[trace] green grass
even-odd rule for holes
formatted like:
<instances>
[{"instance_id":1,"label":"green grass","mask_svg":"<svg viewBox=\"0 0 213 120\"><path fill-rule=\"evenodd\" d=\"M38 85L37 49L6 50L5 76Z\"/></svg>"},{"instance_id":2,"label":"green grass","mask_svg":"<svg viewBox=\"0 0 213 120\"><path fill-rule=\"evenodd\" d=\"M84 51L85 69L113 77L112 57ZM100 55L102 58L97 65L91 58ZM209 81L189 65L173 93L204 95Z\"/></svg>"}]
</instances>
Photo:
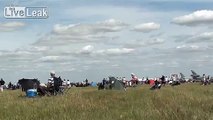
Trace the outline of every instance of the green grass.
<instances>
[{"instance_id":1,"label":"green grass","mask_svg":"<svg viewBox=\"0 0 213 120\"><path fill-rule=\"evenodd\" d=\"M127 92L123 91L107 90L99 91L95 88L71 88L69 92L62 96L58 96L35 98L30 98L22 97L25 95L20 90L10 91L6 91L6 90L2 93L0 93L0 120L213 120L213 85L206 86L202 86L197 84L185 84L175 87L167 86L155 91L151 91L147 85L135 88L128 88Z\"/></svg>"}]
</instances>

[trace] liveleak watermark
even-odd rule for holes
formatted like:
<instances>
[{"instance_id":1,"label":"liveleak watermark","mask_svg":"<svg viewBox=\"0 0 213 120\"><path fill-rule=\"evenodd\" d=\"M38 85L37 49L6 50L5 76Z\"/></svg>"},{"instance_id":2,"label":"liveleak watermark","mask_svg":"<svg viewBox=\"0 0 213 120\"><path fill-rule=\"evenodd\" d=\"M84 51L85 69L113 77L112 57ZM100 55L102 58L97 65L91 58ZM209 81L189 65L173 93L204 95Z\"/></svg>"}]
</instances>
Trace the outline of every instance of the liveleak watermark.
<instances>
[{"instance_id":1,"label":"liveleak watermark","mask_svg":"<svg viewBox=\"0 0 213 120\"><path fill-rule=\"evenodd\" d=\"M5 7L4 10L4 17L10 19L45 19L49 17L48 12L48 8L46 7Z\"/></svg>"}]
</instances>

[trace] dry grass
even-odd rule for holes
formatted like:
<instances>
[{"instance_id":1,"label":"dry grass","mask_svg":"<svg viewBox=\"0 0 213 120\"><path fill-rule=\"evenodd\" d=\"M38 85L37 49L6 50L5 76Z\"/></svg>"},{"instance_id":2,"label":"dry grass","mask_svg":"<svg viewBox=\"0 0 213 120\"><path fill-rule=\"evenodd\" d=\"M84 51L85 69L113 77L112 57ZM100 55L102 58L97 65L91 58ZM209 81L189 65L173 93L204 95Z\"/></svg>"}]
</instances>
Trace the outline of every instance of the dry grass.
<instances>
[{"instance_id":1,"label":"dry grass","mask_svg":"<svg viewBox=\"0 0 213 120\"><path fill-rule=\"evenodd\" d=\"M143 86L135 88L130 88L126 91L111 91L107 90L103 91L98 91L97 88L72 88L69 92L62 96L57 96L37 98L26 98L22 96L25 94L20 91L22 90L10 91L5 91L2 93L0 93L0 120L120 120L127 120L125 119L132 120L213 120L213 86L201 86L197 84L185 84L180 86L174 87L168 86L164 87L160 90L153 91L149 90L149 86Z\"/></svg>"}]
</instances>

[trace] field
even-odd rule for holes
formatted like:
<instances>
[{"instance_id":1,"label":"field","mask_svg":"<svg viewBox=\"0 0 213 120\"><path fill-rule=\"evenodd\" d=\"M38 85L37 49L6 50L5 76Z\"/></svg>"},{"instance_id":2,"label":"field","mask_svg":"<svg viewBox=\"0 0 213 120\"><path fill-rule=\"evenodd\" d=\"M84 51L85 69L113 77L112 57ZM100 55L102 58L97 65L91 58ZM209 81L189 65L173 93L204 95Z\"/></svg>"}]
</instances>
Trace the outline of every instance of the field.
<instances>
[{"instance_id":1,"label":"field","mask_svg":"<svg viewBox=\"0 0 213 120\"><path fill-rule=\"evenodd\" d=\"M19 90L12 91L6 90L2 93L0 93L0 120L213 120L213 85L206 86L202 86L197 84L183 84L183 85L174 87L168 86L162 88L162 89L153 91L149 90L150 86L146 85L139 87L134 88L130 88L126 91L107 90L99 91L95 88L90 87L86 88L71 88L66 94L59 96L46 97L36 98L28 98L24 97L24 93Z\"/></svg>"}]
</instances>

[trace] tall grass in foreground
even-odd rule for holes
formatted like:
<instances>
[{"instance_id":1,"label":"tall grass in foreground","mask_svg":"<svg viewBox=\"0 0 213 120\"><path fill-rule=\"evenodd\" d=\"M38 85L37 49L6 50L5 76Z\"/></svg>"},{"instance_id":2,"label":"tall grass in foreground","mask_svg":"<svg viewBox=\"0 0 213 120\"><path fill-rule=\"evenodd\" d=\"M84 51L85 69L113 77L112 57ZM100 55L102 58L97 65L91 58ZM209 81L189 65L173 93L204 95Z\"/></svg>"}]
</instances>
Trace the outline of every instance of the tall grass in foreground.
<instances>
[{"instance_id":1,"label":"tall grass in foreground","mask_svg":"<svg viewBox=\"0 0 213 120\"><path fill-rule=\"evenodd\" d=\"M149 86L145 85L140 87L134 88L128 88L127 92L123 91L107 90L99 91L95 88L72 88L65 94L61 96L57 96L36 98L29 98L23 97L24 95L21 90L9 91L5 91L2 93L0 93L0 120L213 120L213 85L207 86L201 86L197 84L183 84L183 85L174 87L168 86L162 88L162 89L154 91L149 90Z\"/></svg>"}]
</instances>

